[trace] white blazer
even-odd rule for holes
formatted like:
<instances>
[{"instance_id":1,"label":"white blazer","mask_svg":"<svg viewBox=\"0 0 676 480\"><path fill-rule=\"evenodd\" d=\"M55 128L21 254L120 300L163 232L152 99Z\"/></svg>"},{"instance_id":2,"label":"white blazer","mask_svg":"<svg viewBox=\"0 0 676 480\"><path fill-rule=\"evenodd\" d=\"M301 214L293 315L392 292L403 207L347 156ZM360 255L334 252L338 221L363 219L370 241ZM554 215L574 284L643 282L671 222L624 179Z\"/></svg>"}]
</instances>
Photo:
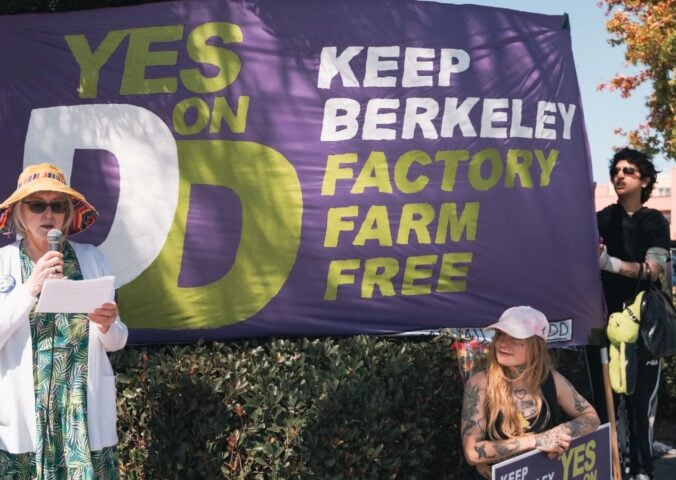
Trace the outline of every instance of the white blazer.
<instances>
[{"instance_id":1,"label":"white blazer","mask_svg":"<svg viewBox=\"0 0 676 480\"><path fill-rule=\"evenodd\" d=\"M0 249L0 283L5 291L13 279L16 283L14 288L0 295L0 450L16 454L36 451L36 421L33 373L33 355L29 319L29 313L38 299L30 294L22 283L22 279L18 241ZM105 335L97 327L91 326L89 336L87 391L87 415L90 450L97 451L116 444L118 440L116 429L116 398L114 374L106 352L119 350L125 346L128 334L127 328L118 317ZM109 270L102 254L92 245L69 242L74 250L85 279L109 275Z\"/></svg>"}]
</instances>

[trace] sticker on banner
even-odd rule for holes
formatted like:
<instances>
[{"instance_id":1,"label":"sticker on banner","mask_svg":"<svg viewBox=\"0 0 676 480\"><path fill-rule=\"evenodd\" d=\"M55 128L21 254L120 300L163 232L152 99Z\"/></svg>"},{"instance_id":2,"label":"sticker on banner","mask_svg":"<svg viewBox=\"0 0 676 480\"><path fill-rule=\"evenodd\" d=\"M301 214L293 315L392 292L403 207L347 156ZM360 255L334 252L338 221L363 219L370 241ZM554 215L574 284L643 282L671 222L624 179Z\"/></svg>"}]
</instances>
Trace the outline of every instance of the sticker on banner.
<instances>
[{"instance_id":1,"label":"sticker on banner","mask_svg":"<svg viewBox=\"0 0 676 480\"><path fill-rule=\"evenodd\" d=\"M12 291L16 284L16 281L13 276L9 275L5 275L5 276L0 277L0 293L7 293L11 291Z\"/></svg>"},{"instance_id":2,"label":"sticker on banner","mask_svg":"<svg viewBox=\"0 0 676 480\"><path fill-rule=\"evenodd\" d=\"M547 337L547 342L550 343L554 342L571 341L573 330L573 318L549 322L549 331ZM490 341L494 335L493 331L486 331L481 328L464 327L462 328L451 328L447 329L454 338L462 340L469 340Z\"/></svg>"}]
</instances>

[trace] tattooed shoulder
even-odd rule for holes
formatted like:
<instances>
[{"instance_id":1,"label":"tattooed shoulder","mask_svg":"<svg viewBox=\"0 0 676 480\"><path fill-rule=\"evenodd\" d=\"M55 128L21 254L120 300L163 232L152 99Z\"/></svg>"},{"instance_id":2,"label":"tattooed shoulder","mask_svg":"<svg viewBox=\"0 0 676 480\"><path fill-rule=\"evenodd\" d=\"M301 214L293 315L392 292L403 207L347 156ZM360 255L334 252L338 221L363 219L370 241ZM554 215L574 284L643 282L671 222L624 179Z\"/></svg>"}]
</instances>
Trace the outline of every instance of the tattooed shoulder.
<instances>
[{"instance_id":1,"label":"tattooed shoulder","mask_svg":"<svg viewBox=\"0 0 676 480\"><path fill-rule=\"evenodd\" d=\"M479 376L475 375L469 379L465 386L462 409L461 420L461 437L464 441L471 437L482 438L485 432L483 424L485 423L483 417L481 402L482 397L481 393L485 386L483 379Z\"/></svg>"},{"instance_id":2,"label":"tattooed shoulder","mask_svg":"<svg viewBox=\"0 0 676 480\"><path fill-rule=\"evenodd\" d=\"M481 387L476 383L470 383L469 381L465 388L463 400L462 415L462 419L466 421L475 417L479 412L480 400L481 396L480 393Z\"/></svg>"},{"instance_id":3,"label":"tattooed shoulder","mask_svg":"<svg viewBox=\"0 0 676 480\"><path fill-rule=\"evenodd\" d=\"M581 413L588 408L589 404L585 398L579 393L571 382L567 378L560 374L561 373L556 372L561 380L563 381L568 388L573 400L576 413Z\"/></svg>"}]
</instances>

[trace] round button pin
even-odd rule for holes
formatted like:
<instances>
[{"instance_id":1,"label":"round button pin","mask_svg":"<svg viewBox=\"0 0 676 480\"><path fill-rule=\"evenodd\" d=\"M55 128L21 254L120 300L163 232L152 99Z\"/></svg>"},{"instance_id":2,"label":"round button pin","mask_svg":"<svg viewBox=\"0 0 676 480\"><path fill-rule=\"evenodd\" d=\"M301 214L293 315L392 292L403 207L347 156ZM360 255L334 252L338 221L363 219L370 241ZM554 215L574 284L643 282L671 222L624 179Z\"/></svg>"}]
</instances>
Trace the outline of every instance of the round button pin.
<instances>
[{"instance_id":1,"label":"round button pin","mask_svg":"<svg viewBox=\"0 0 676 480\"><path fill-rule=\"evenodd\" d=\"M16 281L13 276L9 275L5 275L5 276L0 277L0 293L7 293L11 291L15 287L16 283Z\"/></svg>"}]
</instances>

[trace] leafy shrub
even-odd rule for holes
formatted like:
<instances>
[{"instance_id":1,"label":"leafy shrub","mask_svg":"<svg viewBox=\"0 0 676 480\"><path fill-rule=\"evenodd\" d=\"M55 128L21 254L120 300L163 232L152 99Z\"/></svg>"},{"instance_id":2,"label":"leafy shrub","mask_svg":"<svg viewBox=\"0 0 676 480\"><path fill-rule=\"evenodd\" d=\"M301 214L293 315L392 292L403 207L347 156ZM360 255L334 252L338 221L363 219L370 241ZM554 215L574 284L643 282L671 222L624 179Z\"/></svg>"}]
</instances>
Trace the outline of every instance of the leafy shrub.
<instances>
[{"instance_id":1,"label":"leafy shrub","mask_svg":"<svg viewBox=\"0 0 676 480\"><path fill-rule=\"evenodd\" d=\"M671 421L672 425L676 424L676 356L671 356L663 360L661 381L658 402L658 418ZM674 439L676 439L676 431L674 431ZM676 426L673 428L676 430Z\"/></svg>"},{"instance_id":2,"label":"leafy shrub","mask_svg":"<svg viewBox=\"0 0 676 480\"><path fill-rule=\"evenodd\" d=\"M419 340L359 336L345 339L296 339L252 340L228 343L200 343L188 346L130 347L111 356L118 376L119 452L125 479L297 478L428 478L453 479L462 457L458 440L462 389L462 381L449 348L451 340L445 337Z\"/></svg>"},{"instance_id":3,"label":"leafy shrub","mask_svg":"<svg viewBox=\"0 0 676 480\"><path fill-rule=\"evenodd\" d=\"M0 4L0 14L14 14L44 12L60 12L80 10L108 7L127 6L146 3L154 3L167 0L3 0Z\"/></svg>"},{"instance_id":4,"label":"leafy shrub","mask_svg":"<svg viewBox=\"0 0 676 480\"><path fill-rule=\"evenodd\" d=\"M118 378L119 452L124 479L304 479L308 478L351 479L463 479L459 426L463 386L451 340L447 336L416 338L379 338L359 336L347 338L249 340L225 343L198 343L194 345L130 347L111 355ZM588 398L589 392L581 349L551 351L560 370ZM660 396L660 417L676 419L672 400L676 398L674 358L667 360Z\"/></svg>"}]
</instances>

